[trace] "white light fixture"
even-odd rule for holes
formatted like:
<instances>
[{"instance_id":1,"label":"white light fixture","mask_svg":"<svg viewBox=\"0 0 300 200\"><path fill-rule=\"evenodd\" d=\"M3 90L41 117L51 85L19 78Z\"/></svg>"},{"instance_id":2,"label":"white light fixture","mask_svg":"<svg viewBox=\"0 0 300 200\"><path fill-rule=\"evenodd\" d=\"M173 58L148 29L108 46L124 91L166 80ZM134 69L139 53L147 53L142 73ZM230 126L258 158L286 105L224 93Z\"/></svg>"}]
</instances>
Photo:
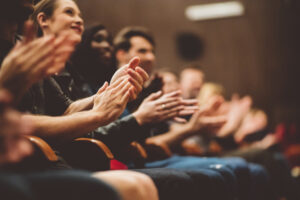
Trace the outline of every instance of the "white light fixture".
<instances>
[{"instance_id":1,"label":"white light fixture","mask_svg":"<svg viewBox=\"0 0 300 200\"><path fill-rule=\"evenodd\" d=\"M210 4L196 5L187 7L185 13L187 18L193 21L207 20L211 19L215 19L231 17L241 16L244 14L245 10L244 6L241 2L237 1L228 1L230 2L214 3Z\"/></svg>"}]
</instances>

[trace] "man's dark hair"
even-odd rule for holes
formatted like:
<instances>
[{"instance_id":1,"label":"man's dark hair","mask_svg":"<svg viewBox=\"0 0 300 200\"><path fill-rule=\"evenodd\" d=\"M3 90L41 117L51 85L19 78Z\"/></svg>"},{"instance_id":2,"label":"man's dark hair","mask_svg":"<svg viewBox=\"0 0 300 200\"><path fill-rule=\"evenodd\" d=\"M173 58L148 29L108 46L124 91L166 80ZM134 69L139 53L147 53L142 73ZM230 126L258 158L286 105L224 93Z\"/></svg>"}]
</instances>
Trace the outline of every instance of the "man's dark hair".
<instances>
[{"instance_id":1,"label":"man's dark hair","mask_svg":"<svg viewBox=\"0 0 300 200\"><path fill-rule=\"evenodd\" d=\"M114 40L114 45L115 51L117 51L121 49L125 51L128 51L131 47L130 39L135 36L139 36L144 38L148 41L155 47L155 43L152 35L149 31L149 30L143 27L125 27L117 34Z\"/></svg>"}]
</instances>

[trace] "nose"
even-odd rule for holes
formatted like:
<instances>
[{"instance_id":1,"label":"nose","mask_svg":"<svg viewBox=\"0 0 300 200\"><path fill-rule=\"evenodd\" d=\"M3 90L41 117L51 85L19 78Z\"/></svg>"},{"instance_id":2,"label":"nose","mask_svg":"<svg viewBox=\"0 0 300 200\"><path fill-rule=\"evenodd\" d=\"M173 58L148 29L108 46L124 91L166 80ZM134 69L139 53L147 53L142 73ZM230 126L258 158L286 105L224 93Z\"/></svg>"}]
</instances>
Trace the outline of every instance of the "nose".
<instances>
[{"instance_id":1,"label":"nose","mask_svg":"<svg viewBox=\"0 0 300 200\"><path fill-rule=\"evenodd\" d=\"M84 23L82 18L80 16L76 16L75 23L78 25L83 25L83 23Z\"/></svg>"},{"instance_id":2,"label":"nose","mask_svg":"<svg viewBox=\"0 0 300 200\"><path fill-rule=\"evenodd\" d=\"M153 52L148 52L147 55L147 59L153 61L155 60L155 56Z\"/></svg>"}]
</instances>

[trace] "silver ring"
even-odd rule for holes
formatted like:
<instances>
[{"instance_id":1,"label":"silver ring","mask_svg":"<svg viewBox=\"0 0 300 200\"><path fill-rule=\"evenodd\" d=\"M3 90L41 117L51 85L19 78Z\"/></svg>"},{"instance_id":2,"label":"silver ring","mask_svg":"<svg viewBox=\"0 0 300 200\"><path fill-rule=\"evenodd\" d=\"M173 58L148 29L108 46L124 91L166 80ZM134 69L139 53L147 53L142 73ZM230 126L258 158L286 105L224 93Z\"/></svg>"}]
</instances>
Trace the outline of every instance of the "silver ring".
<instances>
[{"instance_id":1,"label":"silver ring","mask_svg":"<svg viewBox=\"0 0 300 200\"><path fill-rule=\"evenodd\" d=\"M162 104L161 107L163 109L165 109L166 105L164 104Z\"/></svg>"}]
</instances>

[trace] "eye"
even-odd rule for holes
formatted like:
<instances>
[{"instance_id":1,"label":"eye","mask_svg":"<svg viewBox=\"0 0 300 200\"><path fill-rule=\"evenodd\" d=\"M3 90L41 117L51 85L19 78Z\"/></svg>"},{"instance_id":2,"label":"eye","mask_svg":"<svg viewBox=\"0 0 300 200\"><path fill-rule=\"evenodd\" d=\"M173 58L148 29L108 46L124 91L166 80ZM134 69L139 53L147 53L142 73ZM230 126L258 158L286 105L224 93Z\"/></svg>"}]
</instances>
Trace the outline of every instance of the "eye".
<instances>
[{"instance_id":1,"label":"eye","mask_svg":"<svg viewBox=\"0 0 300 200\"><path fill-rule=\"evenodd\" d=\"M139 49L138 51L139 53L143 53L143 54L147 53L147 49Z\"/></svg>"},{"instance_id":2,"label":"eye","mask_svg":"<svg viewBox=\"0 0 300 200\"><path fill-rule=\"evenodd\" d=\"M105 40L104 39L102 36L98 35L99 36L95 36L93 40L94 41L98 42L99 43Z\"/></svg>"},{"instance_id":3,"label":"eye","mask_svg":"<svg viewBox=\"0 0 300 200\"><path fill-rule=\"evenodd\" d=\"M71 16L75 15L74 14L74 10L70 8L69 8L65 10L65 13Z\"/></svg>"}]
</instances>

